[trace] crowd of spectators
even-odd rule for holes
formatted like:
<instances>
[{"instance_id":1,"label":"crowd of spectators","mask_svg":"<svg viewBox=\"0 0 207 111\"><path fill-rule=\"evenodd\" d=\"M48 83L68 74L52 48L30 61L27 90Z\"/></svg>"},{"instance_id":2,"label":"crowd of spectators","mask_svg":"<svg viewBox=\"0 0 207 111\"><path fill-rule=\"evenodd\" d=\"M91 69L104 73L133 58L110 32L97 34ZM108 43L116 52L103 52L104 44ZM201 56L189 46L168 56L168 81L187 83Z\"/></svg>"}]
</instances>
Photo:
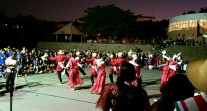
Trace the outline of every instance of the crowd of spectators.
<instances>
[{"instance_id":1,"label":"crowd of spectators","mask_svg":"<svg viewBox=\"0 0 207 111\"><path fill-rule=\"evenodd\" d=\"M9 45L8 47L0 49L0 72L4 72L6 67L5 66L5 59L11 55L11 53L15 53L15 56L18 61L19 71L18 76L36 74L51 73L55 72L56 65L55 61L51 61L50 62L49 57L55 57L57 54L58 50L54 50L42 49L42 50L34 48L30 49L25 48L27 47L22 47L22 49L12 48ZM145 52L140 49L134 48L136 49L130 49L133 50L138 55L138 59L139 63L142 68L146 68L150 65L154 65L155 66L154 69L160 63L161 57L160 59L160 54L151 53L149 52ZM82 50L76 49L68 50L60 49L63 50L65 55L70 55L78 51L80 52L81 57L85 57L85 58L93 56L91 54L94 52L99 52L99 51L95 49L87 50ZM101 52L106 59L107 60L109 60L109 55L113 54L115 58L116 56L117 58L119 51L110 51L108 52ZM126 58L128 57L128 51L123 51L123 57ZM86 67L90 65L91 64L84 63L84 61L82 61L83 68L84 67ZM65 61L66 63L68 62L66 61Z\"/></svg>"},{"instance_id":2,"label":"crowd of spectators","mask_svg":"<svg viewBox=\"0 0 207 111\"><path fill-rule=\"evenodd\" d=\"M33 74L47 73L51 72L51 73L55 71L55 64L53 61L49 61L48 58L50 56L55 56L56 52L54 51L50 51L45 49L43 50L38 50L35 48L34 48L30 50L24 47L22 49L12 48L9 45L8 47L1 49L0 50L0 67L2 75L4 73L6 68L5 63L6 58L11 57L9 56L13 53L15 53L15 57L18 62L18 76Z\"/></svg>"}]
</instances>

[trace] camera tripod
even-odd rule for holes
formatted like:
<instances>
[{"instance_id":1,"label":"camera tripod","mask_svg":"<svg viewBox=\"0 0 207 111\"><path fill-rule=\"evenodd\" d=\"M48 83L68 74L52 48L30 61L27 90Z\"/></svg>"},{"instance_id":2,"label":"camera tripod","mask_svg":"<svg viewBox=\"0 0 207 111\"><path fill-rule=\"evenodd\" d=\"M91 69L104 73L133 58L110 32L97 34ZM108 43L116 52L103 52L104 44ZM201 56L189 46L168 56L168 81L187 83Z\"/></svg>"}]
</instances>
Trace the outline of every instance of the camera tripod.
<instances>
[{"instance_id":1,"label":"camera tripod","mask_svg":"<svg viewBox=\"0 0 207 111\"><path fill-rule=\"evenodd\" d=\"M16 72L14 76L15 77L14 80L14 84L15 82L14 87L14 91L16 91L16 86L18 74L18 72ZM24 77L25 81L27 85L27 87L28 85L31 90L31 87L28 82L25 76Z\"/></svg>"},{"instance_id":2,"label":"camera tripod","mask_svg":"<svg viewBox=\"0 0 207 111\"><path fill-rule=\"evenodd\" d=\"M11 76L10 81L11 82L10 85L10 111L12 111L13 98L13 94L16 89L16 81L18 76L18 72L14 73L13 72L13 76ZM24 77L24 78L26 82L26 83L29 87L31 90L31 85L30 87L25 76Z\"/></svg>"}]
</instances>

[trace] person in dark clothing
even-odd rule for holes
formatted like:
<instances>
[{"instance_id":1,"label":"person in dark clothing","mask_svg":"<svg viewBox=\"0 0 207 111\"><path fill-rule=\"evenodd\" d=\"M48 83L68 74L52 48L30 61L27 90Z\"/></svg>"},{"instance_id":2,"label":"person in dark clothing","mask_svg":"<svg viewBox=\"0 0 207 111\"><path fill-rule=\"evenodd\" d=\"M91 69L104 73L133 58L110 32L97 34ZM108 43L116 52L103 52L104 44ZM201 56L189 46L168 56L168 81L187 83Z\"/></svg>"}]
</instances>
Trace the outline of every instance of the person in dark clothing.
<instances>
[{"instance_id":1,"label":"person in dark clothing","mask_svg":"<svg viewBox=\"0 0 207 111\"><path fill-rule=\"evenodd\" d=\"M147 92L140 86L142 85L138 83L133 85L132 83L136 81L135 70L134 66L131 64L127 62L126 62L122 64L120 70L120 75L118 78L116 83L113 83L106 86L105 87L98 100L96 104L96 107L99 108L104 111L136 111L134 110L141 111L145 111L150 107L149 98Z\"/></svg>"}]
</instances>

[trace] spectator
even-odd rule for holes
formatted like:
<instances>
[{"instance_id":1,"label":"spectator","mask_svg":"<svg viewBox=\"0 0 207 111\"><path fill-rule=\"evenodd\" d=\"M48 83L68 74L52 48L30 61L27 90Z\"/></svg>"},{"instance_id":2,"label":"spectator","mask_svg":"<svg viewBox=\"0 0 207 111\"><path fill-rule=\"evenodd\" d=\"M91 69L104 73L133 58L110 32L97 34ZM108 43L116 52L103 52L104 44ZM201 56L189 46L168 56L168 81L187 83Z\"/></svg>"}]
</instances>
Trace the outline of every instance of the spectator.
<instances>
[{"instance_id":1,"label":"spectator","mask_svg":"<svg viewBox=\"0 0 207 111\"><path fill-rule=\"evenodd\" d=\"M144 111L150 106L148 96L146 92L141 86L141 84L136 85L138 86L133 86L132 83L134 81L135 77L135 69L133 65L127 62L126 62L122 64L120 70L120 76L119 76L117 81L116 84L111 84L107 85L99 98L96 104L97 109L98 108L100 108L104 111L110 111L108 110L115 111L132 111L136 110L140 111Z\"/></svg>"},{"instance_id":2,"label":"spectator","mask_svg":"<svg viewBox=\"0 0 207 111\"><path fill-rule=\"evenodd\" d=\"M178 111L182 109L182 111L207 111L207 78L207 73L206 75L207 67L207 60L203 60L199 59L201 60L196 60L192 61L187 65L186 74L189 80L192 84L197 90L201 91L201 93L197 95L190 97L186 99L175 102L176 110L178 110Z\"/></svg>"},{"instance_id":3,"label":"spectator","mask_svg":"<svg viewBox=\"0 0 207 111\"><path fill-rule=\"evenodd\" d=\"M188 79L186 75L182 74L177 74L168 79L170 80L162 87L160 88L162 88L161 91L162 91L161 98L159 100L152 104L149 110L150 111L173 111L175 109L174 102L191 97L194 95L194 88L193 86Z\"/></svg>"},{"instance_id":4,"label":"spectator","mask_svg":"<svg viewBox=\"0 0 207 111\"><path fill-rule=\"evenodd\" d=\"M15 82L14 84L15 75L17 70L17 61L15 60L15 56L12 52L10 56L11 57L8 57L5 61L5 65L7 66L6 73L6 86L5 86L7 93L9 91L13 92L14 90L14 86Z\"/></svg>"}]
</instances>

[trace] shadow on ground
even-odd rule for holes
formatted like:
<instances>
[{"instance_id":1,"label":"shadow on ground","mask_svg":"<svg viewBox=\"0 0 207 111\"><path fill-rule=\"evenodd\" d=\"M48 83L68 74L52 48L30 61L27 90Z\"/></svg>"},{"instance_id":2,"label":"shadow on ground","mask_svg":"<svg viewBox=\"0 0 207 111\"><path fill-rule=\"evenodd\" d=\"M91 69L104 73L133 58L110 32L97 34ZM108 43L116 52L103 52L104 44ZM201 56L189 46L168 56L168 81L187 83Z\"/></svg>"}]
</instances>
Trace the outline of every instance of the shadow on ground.
<instances>
[{"instance_id":1,"label":"shadow on ground","mask_svg":"<svg viewBox=\"0 0 207 111\"><path fill-rule=\"evenodd\" d=\"M42 84L39 82L31 82L21 85L16 86L18 87L14 87L15 92L16 91L20 89L22 89L26 87L30 87L28 88L39 86L44 85L46 84ZM1 82L0 87L0 97L3 96L7 95L4 93L9 93L9 92L5 90L5 84L2 84Z\"/></svg>"},{"instance_id":2,"label":"shadow on ground","mask_svg":"<svg viewBox=\"0 0 207 111\"><path fill-rule=\"evenodd\" d=\"M143 81L142 84L143 88L144 87L151 85L158 84L160 81L160 79L155 79L153 80Z\"/></svg>"},{"instance_id":3,"label":"shadow on ground","mask_svg":"<svg viewBox=\"0 0 207 111\"><path fill-rule=\"evenodd\" d=\"M90 89L91 87L91 85L86 85L82 86L78 86L74 89L78 90L85 89Z\"/></svg>"}]
</instances>

